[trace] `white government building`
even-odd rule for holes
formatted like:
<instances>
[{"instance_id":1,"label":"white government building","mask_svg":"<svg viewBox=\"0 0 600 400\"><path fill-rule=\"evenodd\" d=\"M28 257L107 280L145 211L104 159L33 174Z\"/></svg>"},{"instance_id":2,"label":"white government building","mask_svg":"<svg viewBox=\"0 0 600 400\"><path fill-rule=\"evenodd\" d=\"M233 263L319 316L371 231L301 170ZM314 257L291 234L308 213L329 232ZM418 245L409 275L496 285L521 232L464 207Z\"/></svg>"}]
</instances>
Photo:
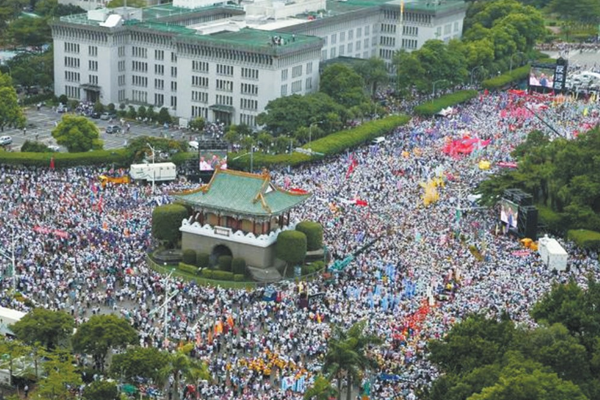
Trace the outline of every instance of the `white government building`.
<instances>
[{"instance_id":1,"label":"white government building","mask_svg":"<svg viewBox=\"0 0 600 400\"><path fill-rule=\"evenodd\" d=\"M167 107L172 115L180 117L180 124L185 126L187 120L199 116L211 121L255 125L255 117L262 112L270 100L293 94L305 94L318 90L320 62L340 57L368 58L376 55L390 62L395 51L401 49L414 50L430 39L450 40L461 36L466 8L464 1L451 0L401 2L397 0L267 0L243 1L240 5L215 4L213 0L174 0L174 3L141 8L95 9L82 14L63 17L51 23L54 44L55 94L83 101L161 107Z\"/></svg>"}]
</instances>

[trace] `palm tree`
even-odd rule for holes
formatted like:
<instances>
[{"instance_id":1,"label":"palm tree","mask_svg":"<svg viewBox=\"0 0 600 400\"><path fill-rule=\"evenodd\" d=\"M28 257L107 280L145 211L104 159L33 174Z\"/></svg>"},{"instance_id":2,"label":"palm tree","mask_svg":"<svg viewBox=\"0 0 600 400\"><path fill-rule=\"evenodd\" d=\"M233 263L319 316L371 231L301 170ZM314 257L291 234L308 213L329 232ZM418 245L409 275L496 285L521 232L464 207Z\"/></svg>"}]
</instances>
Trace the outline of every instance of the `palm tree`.
<instances>
[{"instance_id":1,"label":"palm tree","mask_svg":"<svg viewBox=\"0 0 600 400\"><path fill-rule=\"evenodd\" d=\"M174 398L177 399L179 398L178 390L181 379L188 379L196 384L200 380L210 378L210 374L206 365L202 362L191 359L188 355L194 345L188 344L171 355L171 359L166 371L168 375L172 375L174 379Z\"/></svg>"},{"instance_id":2,"label":"palm tree","mask_svg":"<svg viewBox=\"0 0 600 400\"><path fill-rule=\"evenodd\" d=\"M335 325L332 326L332 336L328 344L328 350L325 356L325 362L323 368L328 374L328 377L337 377L338 400L341 400L341 380L345 373L347 381L347 400L351 400L352 383L360 379L361 372L376 367L376 361L368 355L367 351L369 346L382 343L381 339L374 335L364 333L367 321L363 320L356 323L346 331Z\"/></svg>"},{"instance_id":3,"label":"palm tree","mask_svg":"<svg viewBox=\"0 0 600 400\"><path fill-rule=\"evenodd\" d=\"M318 375L315 380L312 386L308 388L304 394L304 400L328 400L332 397L337 395L338 391L333 387L331 383L327 378L322 375Z\"/></svg>"}]
</instances>

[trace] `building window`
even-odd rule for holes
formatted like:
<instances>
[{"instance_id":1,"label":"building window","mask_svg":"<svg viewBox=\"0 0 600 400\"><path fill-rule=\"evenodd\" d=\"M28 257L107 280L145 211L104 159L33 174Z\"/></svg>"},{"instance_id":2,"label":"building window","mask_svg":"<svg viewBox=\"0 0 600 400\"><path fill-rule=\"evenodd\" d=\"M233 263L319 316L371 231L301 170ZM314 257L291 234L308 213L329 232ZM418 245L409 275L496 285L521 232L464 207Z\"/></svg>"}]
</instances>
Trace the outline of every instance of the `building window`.
<instances>
[{"instance_id":1,"label":"building window","mask_svg":"<svg viewBox=\"0 0 600 400\"><path fill-rule=\"evenodd\" d=\"M69 98L76 99L80 99L80 91L79 87L70 86L66 85L68 86L65 86L65 95Z\"/></svg>"},{"instance_id":2,"label":"building window","mask_svg":"<svg viewBox=\"0 0 600 400\"><path fill-rule=\"evenodd\" d=\"M451 26L452 25L448 24L444 26L444 35L450 34L451 30Z\"/></svg>"},{"instance_id":3,"label":"building window","mask_svg":"<svg viewBox=\"0 0 600 400\"><path fill-rule=\"evenodd\" d=\"M93 85L98 85L98 76L96 75L89 75L88 78L88 82Z\"/></svg>"},{"instance_id":4,"label":"building window","mask_svg":"<svg viewBox=\"0 0 600 400\"><path fill-rule=\"evenodd\" d=\"M356 51L360 51L361 49L361 41L357 41L356 44Z\"/></svg>"},{"instance_id":5,"label":"building window","mask_svg":"<svg viewBox=\"0 0 600 400\"><path fill-rule=\"evenodd\" d=\"M98 47L96 46L90 46L92 45L88 46L88 52L89 56L96 57L98 54Z\"/></svg>"},{"instance_id":6,"label":"building window","mask_svg":"<svg viewBox=\"0 0 600 400\"><path fill-rule=\"evenodd\" d=\"M370 26L365 26L364 28L364 32L365 36L368 36L370 34L369 29L370 31Z\"/></svg>"},{"instance_id":7,"label":"building window","mask_svg":"<svg viewBox=\"0 0 600 400\"><path fill-rule=\"evenodd\" d=\"M345 32L340 32L340 42L344 42L345 40Z\"/></svg>"},{"instance_id":8,"label":"building window","mask_svg":"<svg viewBox=\"0 0 600 400\"><path fill-rule=\"evenodd\" d=\"M361 38L362 34L362 27L358 27L360 28L357 28L356 35L357 38Z\"/></svg>"},{"instance_id":9,"label":"building window","mask_svg":"<svg viewBox=\"0 0 600 400\"><path fill-rule=\"evenodd\" d=\"M217 73L218 75L233 76L234 71L234 67L230 65L218 64L217 65Z\"/></svg>"},{"instance_id":10,"label":"building window","mask_svg":"<svg viewBox=\"0 0 600 400\"><path fill-rule=\"evenodd\" d=\"M64 44L64 49L65 53L72 53L79 54L80 50L80 48L79 44L66 42Z\"/></svg>"},{"instance_id":11,"label":"building window","mask_svg":"<svg viewBox=\"0 0 600 400\"><path fill-rule=\"evenodd\" d=\"M198 76L192 76L192 86L207 88L209 84L209 80L208 77Z\"/></svg>"},{"instance_id":12,"label":"building window","mask_svg":"<svg viewBox=\"0 0 600 400\"><path fill-rule=\"evenodd\" d=\"M302 82L303 81L299 80L292 83L292 94L297 93L302 91Z\"/></svg>"},{"instance_id":13,"label":"building window","mask_svg":"<svg viewBox=\"0 0 600 400\"><path fill-rule=\"evenodd\" d=\"M80 80L80 74L77 72L69 71L65 71L65 81L70 82L79 82Z\"/></svg>"},{"instance_id":14,"label":"building window","mask_svg":"<svg viewBox=\"0 0 600 400\"><path fill-rule=\"evenodd\" d=\"M353 40L354 36L354 32L352 28L351 30L348 31L348 40Z\"/></svg>"},{"instance_id":15,"label":"building window","mask_svg":"<svg viewBox=\"0 0 600 400\"><path fill-rule=\"evenodd\" d=\"M175 63L176 61L177 63L177 54L174 52L172 52L171 55L171 62Z\"/></svg>"},{"instance_id":16,"label":"building window","mask_svg":"<svg viewBox=\"0 0 600 400\"><path fill-rule=\"evenodd\" d=\"M345 47L344 45L340 45L339 48L339 56L343 56L345 53L344 51Z\"/></svg>"},{"instance_id":17,"label":"building window","mask_svg":"<svg viewBox=\"0 0 600 400\"><path fill-rule=\"evenodd\" d=\"M139 103L142 103L147 104L147 92L139 90L132 90L132 101Z\"/></svg>"},{"instance_id":18,"label":"building window","mask_svg":"<svg viewBox=\"0 0 600 400\"><path fill-rule=\"evenodd\" d=\"M192 100L193 102L208 103L208 93L204 92L196 91L192 91Z\"/></svg>"},{"instance_id":19,"label":"building window","mask_svg":"<svg viewBox=\"0 0 600 400\"><path fill-rule=\"evenodd\" d=\"M171 67L171 77L177 77L177 67Z\"/></svg>"},{"instance_id":20,"label":"building window","mask_svg":"<svg viewBox=\"0 0 600 400\"><path fill-rule=\"evenodd\" d=\"M171 96L170 99L170 105L172 109L176 110L177 108L177 96Z\"/></svg>"},{"instance_id":21,"label":"building window","mask_svg":"<svg viewBox=\"0 0 600 400\"><path fill-rule=\"evenodd\" d=\"M146 77L134 75L132 75L132 86L147 87L148 82L148 78Z\"/></svg>"},{"instance_id":22,"label":"building window","mask_svg":"<svg viewBox=\"0 0 600 400\"><path fill-rule=\"evenodd\" d=\"M288 71L287 69L283 69L281 72L281 80L284 81L288 79Z\"/></svg>"},{"instance_id":23,"label":"building window","mask_svg":"<svg viewBox=\"0 0 600 400\"><path fill-rule=\"evenodd\" d=\"M241 98L240 104L240 108L246 110L258 110L258 102L257 100L251 99Z\"/></svg>"},{"instance_id":24,"label":"building window","mask_svg":"<svg viewBox=\"0 0 600 400\"><path fill-rule=\"evenodd\" d=\"M155 79L155 89L160 90L164 90L164 80L160 79Z\"/></svg>"},{"instance_id":25,"label":"building window","mask_svg":"<svg viewBox=\"0 0 600 400\"><path fill-rule=\"evenodd\" d=\"M118 71L120 72L124 72L126 67L125 60L121 60L119 61L118 62Z\"/></svg>"},{"instance_id":26,"label":"building window","mask_svg":"<svg viewBox=\"0 0 600 400\"><path fill-rule=\"evenodd\" d=\"M126 84L126 76L124 75L119 75L118 78L118 85L121 86L125 86Z\"/></svg>"},{"instance_id":27,"label":"building window","mask_svg":"<svg viewBox=\"0 0 600 400\"><path fill-rule=\"evenodd\" d=\"M193 118L200 117L207 119L208 117L208 108L204 107L194 106L192 106L192 113L191 113Z\"/></svg>"},{"instance_id":28,"label":"building window","mask_svg":"<svg viewBox=\"0 0 600 400\"><path fill-rule=\"evenodd\" d=\"M132 57L141 58L147 58L147 48L137 46L133 46L132 49Z\"/></svg>"},{"instance_id":29,"label":"building window","mask_svg":"<svg viewBox=\"0 0 600 400\"><path fill-rule=\"evenodd\" d=\"M155 93L154 98L154 105L158 107L162 107L164 103L164 96L163 94Z\"/></svg>"},{"instance_id":30,"label":"building window","mask_svg":"<svg viewBox=\"0 0 600 400\"><path fill-rule=\"evenodd\" d=\"M287 88L288 86L289 85L285 84L281 86L281 95L282 97L287 96L287 90L288 92Z\"/></svg>"},{"instance_id":31,"label":"building window","mask_svg":"<svg viewBox=\"0 0 600 400\"><path fill-rule=\"evenodd\" d=\"M205 73L209 73L209 64L208 62L193 60L192 63L192 71L197 72Z\"/></svg>"},{"instance_id":32,"label":"building window","mask_svg":"<svg viewBox=\"0 0 600 400\"><path fill-rule=\"evenodd\" d=\"M229 92L233 92L233 81L217 79L216 82L216 90Z\"/></svg>"},{"instance_id":33,"label":"building window","mask_svg":"<svg viewBox=\"0 0 600 400\"><path fill-rule=\"evenodd\" d=\"M126 99L126 90L124 89L122 89L118 91L118 101L120 102L124 102Z\"/></svg>"},{"instance_id":34,"label":"building window","mask_svg":"<svg viewBox=\"0 0 600 400\"><path fill-rule=\"evenodd\" d=\"M308 75L312 74L313 64L313 62L308 62L306 65L306 74Z\"/></svg>"},{"instance_id":35,"label":"building window","mask_svg":"<svg viewBox=\"0 0 600 400\"><path fill-rule=\"evenodd\" d=\"M321 61L323 61L327 60L327 50L325 49L321 51Z\"/></svg>"},{"instance_id":36,"label":"building window","mask_svg":"<svg viewBox=\"0 0 600 400\"><path fill-rule=\"evenodd\" d=\"M139 72L147 72L148 70L148 63L134 60L133 62L132 60L132 71Z\"/></svg>"},{"instance_id":37,"label":"building window","mask_svg":"<svg viewBox=\"0 0 600 400\"><path fill-rule=\"evenodd\" d=\"M331 44L333 45L337 43L337 34L332 34L331 37Z\"/></svg>"},{"instance_id":38,"label":"building window","mask_svg":"<svg viewBox=\"0 0 600 400\"><path fill-rule=\"evenodd\" d=\"M242 94L251 95L258 95L258 85L252 84L242 83L241 86L241 92Z\"/></svg>"},{"instance_id":39,"label":"building window","mask_svg":"<svg viewBox=\"0 0 600 400\"><path fill-rule=\"evenodd\" d=\"M125 57L125 51L126 53L125 46L119 46L118 49L118 57Z\"/></svg>"},{"instance_id":40,"label":"building window","mask_svg":"<svg viewBox=\"0 0 600 400\"><path fill-rule=\"evenodd\" d=\"M164 60L164 50L155 50L155 60L162 61Z\"/></svg>"},{"instance_id":41,"label":"building window","mask_svg":"<svg viewBox=\"0 0 600 400\"><path fill-rule=\"evenodd\" d=\"M245 124L249 126L255 126L256 124L255 120L255 116L247 114L241 113L240 116L240 122L241 124Z\"/></svg>"},{"instance_id":42,"label":"building window","mask_svg":"<svg viewBox=\"0 0 600 400\"><path fill-rule=\"evenodd\" d=\"M221 95L217 94L216 97L216 104L221 105L225 105L232 106L233 104L233 97L231 96Z\"/></svg>"},{"instance_id":43,"label":"building window","mask_svg":"<svg viewBox=\"0 0 600 400\"><path fill-rule=\"evenodd\" d=\"M348 45L347 43L347 53L349 54L353 52L353 43L349 43Z\"/></svg>"},{"instance_id":44,"label":"building window","mask_svg":"<svg viewBox=\"0 0 600 400\"><path fill-rule=\"evenodd\" d=\"M310 78L306 78L305 85L305 89L308 91L312 89L312 78L308 77Z\"/></svg>"},{"instance_id":45,"label":"building window","mask_svg":"<svg viewBox=\"0 0 600 400\"><path fill-rule=\"evenodd\" d=\"M171 81L171 91L176 92L177 90L177 82L175 81Z\"/></svg>"},{"instance_id":46,"label":"building window","mask_svg":"<svg viewBox=\"0 0 600 400\"><path fill-rule=\"evenodd\" d=\"M254 80L258 80L259 78L259 70L257 69L247 68L243 67L241 71L242 78Z\"/></svg>"},{"instance_id":47,"label":"building window","mask_svg":"<svg viewBox=\"0 0 600 400\"><path fill-rule=\"evenodd\" d=\"M65 67L72 68L79 68L80 66L80 60L79 58L71 57L65 57Z\"/></svg>"},{"instance_id":48,"label":"building window","mask_svg":"<svg viewBox=\"0 0 600 400\"><path fill-rule=\"evenodd\" d=\"M292 78L296 78L302 75L302 65L299 65L292 68Z\"/></svg>"},{"instance_id":49,"label":"building window","mask_svg":"<svg viewBox=\"0 0 600 400\"><path fill-rule=\"evenodd\" d=\"M155 64L155 75L164 75L164 65L159 64Z\"/></svg>"},{"instance_id":50,"label":"building window","mask_svg":"<svg viewBox=\"0 0 600 400\"><path fill-rule=\"evenodd\" d=\"M369 46L369 39L364 39L364 47L366 50Z\"/></svg>"}]
</instances>

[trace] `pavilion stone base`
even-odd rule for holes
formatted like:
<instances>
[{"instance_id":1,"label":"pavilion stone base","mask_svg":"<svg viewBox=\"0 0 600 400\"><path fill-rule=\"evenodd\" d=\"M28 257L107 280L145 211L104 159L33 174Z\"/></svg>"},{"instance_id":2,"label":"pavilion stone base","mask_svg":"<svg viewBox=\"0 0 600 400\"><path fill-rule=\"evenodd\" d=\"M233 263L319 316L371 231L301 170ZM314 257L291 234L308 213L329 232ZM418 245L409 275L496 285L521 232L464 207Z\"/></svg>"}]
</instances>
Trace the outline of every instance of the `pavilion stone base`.
<instances>
[{"instance_id":1,"label":"pavilion stone base","mask_svg":"<svg viewBox=\"0 0 600 400\"><path fill-rule=\"evenodd\" d=\"M212 255L219 251L217 248L221 246L228 248L233 258L238 257L245 259L247 265L257 268L268 268L275 265L275 242L266 247L256 246L246 243L241 243L234 241L230 241L225 237L211 237L182 231L182 249L192 249L198 252L203 252Z\"/></svg>"}]
</instances>

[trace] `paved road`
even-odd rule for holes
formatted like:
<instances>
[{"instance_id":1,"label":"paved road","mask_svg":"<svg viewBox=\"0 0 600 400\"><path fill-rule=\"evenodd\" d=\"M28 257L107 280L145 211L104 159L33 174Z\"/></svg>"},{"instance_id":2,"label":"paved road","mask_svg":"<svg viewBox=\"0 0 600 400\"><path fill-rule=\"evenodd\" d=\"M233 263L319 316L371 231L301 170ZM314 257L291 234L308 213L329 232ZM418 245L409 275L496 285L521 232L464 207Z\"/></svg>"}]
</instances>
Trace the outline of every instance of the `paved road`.
<instances>
[{"instance_id":1,"label":"paved road","mask_svg":"<svg viewBox=\"0 0 600 400\"><path fill-rule=\"evenodd\" d=\"M25 109L27 121L27 126L26 131L18 129L6 129L2 132L0 132L0 136L8 135L12 137L13 141L11 148L14 151L19 151L25 140L38 140L48 145L56 145L56 141L51 137L51 131L60 120L63 114L59 114L48 107L43 107L38 111L34 105ZM179 131L181 130L166 130L160 126L140 124L131 124L131 129L129 133L117 134L108 134L105 132L106 126L110 124L109 121L89 118L98 126L100 132L100 136L104 143L104 149L114 149L124 147L128 139L140 136L167 137L173 137L176 139L182 139L191 140L190 133ZM65 148L61 146L61 151L66 152ZM118 124L118 121L113 121L112 124Z\"/></svg>"}]
</instances>

